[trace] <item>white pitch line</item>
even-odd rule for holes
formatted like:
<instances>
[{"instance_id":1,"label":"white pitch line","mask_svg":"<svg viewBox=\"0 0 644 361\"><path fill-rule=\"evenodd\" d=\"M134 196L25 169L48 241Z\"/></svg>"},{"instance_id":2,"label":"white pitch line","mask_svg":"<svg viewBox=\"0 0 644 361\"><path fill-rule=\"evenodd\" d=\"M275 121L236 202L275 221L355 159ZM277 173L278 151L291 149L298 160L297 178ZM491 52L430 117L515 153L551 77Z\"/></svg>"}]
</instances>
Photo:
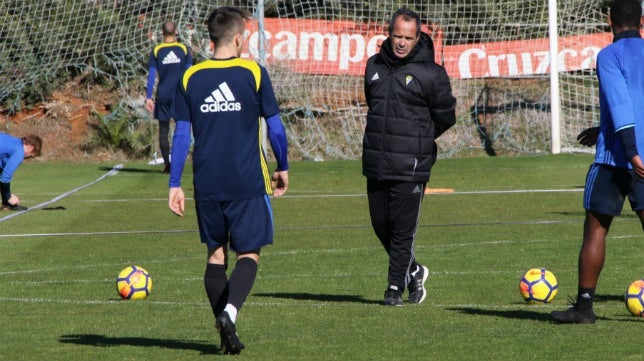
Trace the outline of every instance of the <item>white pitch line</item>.
<instances>
[{"instance_id":1,"label":"white pitch line","mask_svg":"<svg viewBox=\"0 0 644 361\"><path fill-rule=\"evenodd\" d=\"M480 194L499 194L532 193L558 193L583 192L582 188L577 189L536 189L500 190L456 191L449 193L440 193L428 194L432 196L439 195L457 195ZM357 197L366 197L366 193L329 194L305 194L299 195L291 193L280 197L280 199L316 198L334 198ZM152 202L167 201L167 198L136 198L122 199L105 199L79 200L82 202L143 202L148 201ZM186 200L191 201L195 199L188 197L187 196Z\"/></svg>"},{"instance_id":2,"label":"white pitch line","mask_svg":"<svg viewBox=\"0 0 644 361\"><path fill-rule=\"evenodd\" d=\"M503 190L481 191L464 191L449 193L437 193L431 195L452 194L502 194L525 193L556 193L579 192L583 192L584 190L582 187L577 189L543 189L525 190L527 189L521 190Z\"/></svg>"},{"instance_id":3,"label":"white pitch line","mask_svg":"<svg viewBox=\"0 0 644 361\"><path fill-rule=\"evenodd\" d=\"M29 208L27 210L21 211L16 212L2 218L0 218L0 222L2 222L35 209L41 208L47 205L51 204L76 192L91 186L101 181L105 178L113 175L118 174L118 171L123 168L123 164L119 164L114 166L111 170L97 179L87 184L67 192L56 197L51 200Z\"/></svg>"},{"instance_id":4,"label":"white pitch line","mask_svg":"<svg viewBox=\"0 0 644 361\"><path fill-rule=\"evenodd\" d=\"M83 305L125 305L133 302L137 303L164 306L192 307L211 308L207 301L197 302L155 301L148 299L134 301L117 299L105 300L83 300L40 298L0 297L0 302L5 303L39 303L60 304ZM313 307L317 308L322 307L346 307L350 305L356 307L381 307L380 300L373 302L368 298L363 298L367 303L347 301L327 301L315 300L313 295L311 300L307 300L289 299L286 297L276 297L285 301L268 302L246 301L245 306L265 307ZM465 304L450 304L425 302L421 307L429 307L439 309L474 309L497 310L547 310L562 307L560 304L534 305L517 303L509 304L479 304L475 303ZM622 309L624 306L616 303L606 304L595 304L595 308L606 309ZM322 296L336 296L341 297L345 295L339 294L329 295L325 294ZM259 296L250 296L255 299Z\"/></svg>"},{"instance_id":5,"label":"white pitch line","mask_svg":"<svg viewBox=\"0 0 644 361\"><path fill-rule=\"evenodd\" d=\"M51 233L43 233L21 234L12 234L0 235L0 238L19 237L47 237L70 236L107 235L119 235L142 234L170 234L191 233L195 233L199 231L195 230L144 230L142 231L110 231L88 232L73 232Z\"/></svg>"}]
</instances>

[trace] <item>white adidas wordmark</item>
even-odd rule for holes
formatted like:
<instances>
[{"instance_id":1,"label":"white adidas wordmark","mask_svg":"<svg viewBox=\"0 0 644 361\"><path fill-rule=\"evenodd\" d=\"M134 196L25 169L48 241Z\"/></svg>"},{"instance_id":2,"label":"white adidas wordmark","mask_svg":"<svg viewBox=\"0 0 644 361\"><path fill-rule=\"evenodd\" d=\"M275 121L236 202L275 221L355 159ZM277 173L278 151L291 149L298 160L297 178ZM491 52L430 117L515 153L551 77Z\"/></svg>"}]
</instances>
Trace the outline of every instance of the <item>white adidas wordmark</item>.
<instances>
[{"instance_id":1,"label":"white adidas wordmark","mask_svg":"<svg viewBox=\"0 0 644 361\"><path fill-rule=\"evenodd\" d=\"M241 103L237 102L231 90L225 81L218 86L219 87L210 93L212 94L204 100L204 104L201 105L200 110L205 113L214 112L218 112L237 111L241 110Z\"/></svg>"}]
</instances>

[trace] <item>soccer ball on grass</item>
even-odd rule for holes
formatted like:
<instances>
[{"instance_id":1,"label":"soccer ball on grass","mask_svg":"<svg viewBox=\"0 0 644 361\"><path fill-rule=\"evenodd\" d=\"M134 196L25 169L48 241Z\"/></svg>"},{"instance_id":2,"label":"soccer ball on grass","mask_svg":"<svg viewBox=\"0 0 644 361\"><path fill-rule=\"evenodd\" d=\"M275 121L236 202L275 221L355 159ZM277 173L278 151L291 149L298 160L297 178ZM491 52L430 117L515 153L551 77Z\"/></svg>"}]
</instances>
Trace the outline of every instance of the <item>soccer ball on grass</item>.
<instances>
[{"instance_id":1,"label":"soccer ball on grass","mask_svg":"<svg viewBox=\"0 0 644 361\"><path fill-rule=\"evenodd\" d=\"M526 302L531 303L547 303L553 300L557 293L558 289L558 283L556 278L553 273L543 268L532 268L525 273L522 277L519 284L519 288L521 295Z\"/></svg>"},{"instance_id":2,"label":"soccer ball on grass","mask_svg":"<svg viewBox=\"0 0 644 361\"><path fill-rule=\"evenodd\" d=\"M121 298L125 299L138 300L146 297L152 292L152 279L149 273L143 268L139 266L133 265L125 268L120 272L117 278L116 283L117 292Z\"/></svg>"},{"instance_id":3,"label":"soccer ball on grass","mask_svg":"<svg viewBox=\"0 0 644 361\"><path fill-rule=\"evenodd\" d=\"M644 279L640 279L631 283L628 287L625 296L625 303L628 310L632 315L640 317L644 317Z\"/></svg>"}]
</instances>

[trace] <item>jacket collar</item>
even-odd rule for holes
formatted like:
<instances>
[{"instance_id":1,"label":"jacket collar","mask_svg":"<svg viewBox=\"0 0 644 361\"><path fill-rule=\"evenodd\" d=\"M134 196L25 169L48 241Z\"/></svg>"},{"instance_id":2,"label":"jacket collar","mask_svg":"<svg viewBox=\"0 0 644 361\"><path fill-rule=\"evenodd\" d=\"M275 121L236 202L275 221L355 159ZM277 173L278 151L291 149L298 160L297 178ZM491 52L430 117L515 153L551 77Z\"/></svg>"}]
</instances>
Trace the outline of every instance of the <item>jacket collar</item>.
<instances>
[{"instance_id":1,"label":"jacket collar","mask_svg":"<svg viewBox=\"0 0 644 361\"><path fill-rule=\"evenodd\" d=\"M434 61L434 51L433 42L431 38L428 34L421 32L419 39L416 45L405 58L400 58L395 55L393 51L392 42L390 37L385 40L381 45L380 54L387 65L392 68L398 67L408 63Z\"/></svg>"},{"instance_id":2,"label":"jacket collar","mask_svg":"<svg viewBox=\"0 0 644 361\"><path fill-rule=\"evenodd\" d=\"M626 30L614 35L613 42L614 43L622 39L629 38L641 38L640 34L638 30Z\"/></svg>"}]
</instances>

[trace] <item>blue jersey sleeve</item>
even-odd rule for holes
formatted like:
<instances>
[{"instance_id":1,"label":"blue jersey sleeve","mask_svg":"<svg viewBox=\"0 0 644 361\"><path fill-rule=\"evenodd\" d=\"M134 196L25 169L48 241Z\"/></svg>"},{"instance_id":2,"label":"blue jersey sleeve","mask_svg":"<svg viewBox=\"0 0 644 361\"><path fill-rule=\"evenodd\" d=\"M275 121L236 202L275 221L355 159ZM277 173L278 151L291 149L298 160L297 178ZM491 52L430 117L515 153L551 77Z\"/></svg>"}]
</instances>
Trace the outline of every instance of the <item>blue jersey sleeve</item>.
<instances>
[{"instance_id":1,"label":"blue jersey sleeve","mask_svg":"<svg viewBox=\"0 0 644 361\"><path fill-rule=\"evenodd\" d=\"M186 96L184 87L180 85L175 94L176 113L177 117L175 130L173 136L173 141L171 149L171 165L169 181L169 187L177 187L181 186L181 178L191 143L191 120L189 108L187 104Z\"/></svg>"},{"instance_id":2,"label":"blue jersey sleeve","mask_svg":"<svg viewBox=\"0 0 644 361\"><path fill-rule=\"evenodd\" d=\"M7 134L0 133L0 182L5 183L10 183L15 172L24 159L24 149L21 139L13 137Z\"/></svg>"},{"instance_id":3,"label":"blue jersey sleeve","mask_svg":"<svg viewBox=\"0 0 644 361\"><path fill-rule=\"evenodd\" d=\"M280 171L288 170L288 145L285 130L278 113L267 118L266 121L268 129L268 135L277 163L277 170Z\"/></svg>"},{"instance_id":4,"label":"blue jersey sleeve","mask_svg":"<svg viewBox=\"0 0 644 361\"><path fill-rule=\"evenodd\" d=\"M151 99L153 95L154 84L155 82L156 76L157 70L156 72L156 67L150 67L147 81L146 92L146 97L147 99Z\"/></svg>"},{"instance_id":5,"label":"blue jersey sleeve","mask_svg":"<svg viewBox=\"0 0 644 361\"><path fill-rule=\"evenodd\" d=\"M191 66L193 65L193 61L191 53L192 53L191 48L189 47L187 47L185 69L187 69Z\"/></svg>"},{"instance_id":6,"label":"blue jersey sleeve","mask_svg":"<svg viewBox=\"0 0 644 361\"><path fill-rule=\"evenodd\" d=\"M622 70L623 66L623 53L619 52L617 47L606 48L598 54L597 67L597 75L599 79L600 92L604 94L608 110L611 116L615 131L617 132L627 127L633 126L635 121L635 115L633 111L633 105L631 97L631 92L629 91L627 81Z\"/></svg>"},{"instance_id":7,"label":"blue jersey sleeve","mask_svg":"<svg viewBox=\"0 0 644 361\"><path fill-rule=\"evenodd\" d=\"M169 181L169 187L172 188L181 186L181 178L189 150L191 141L190 130L191 132L191 124L189 121L181 120L176 120L176 126L173 137L173 141L171 151L171 167Z\"/></svg>"}]
</instances>

